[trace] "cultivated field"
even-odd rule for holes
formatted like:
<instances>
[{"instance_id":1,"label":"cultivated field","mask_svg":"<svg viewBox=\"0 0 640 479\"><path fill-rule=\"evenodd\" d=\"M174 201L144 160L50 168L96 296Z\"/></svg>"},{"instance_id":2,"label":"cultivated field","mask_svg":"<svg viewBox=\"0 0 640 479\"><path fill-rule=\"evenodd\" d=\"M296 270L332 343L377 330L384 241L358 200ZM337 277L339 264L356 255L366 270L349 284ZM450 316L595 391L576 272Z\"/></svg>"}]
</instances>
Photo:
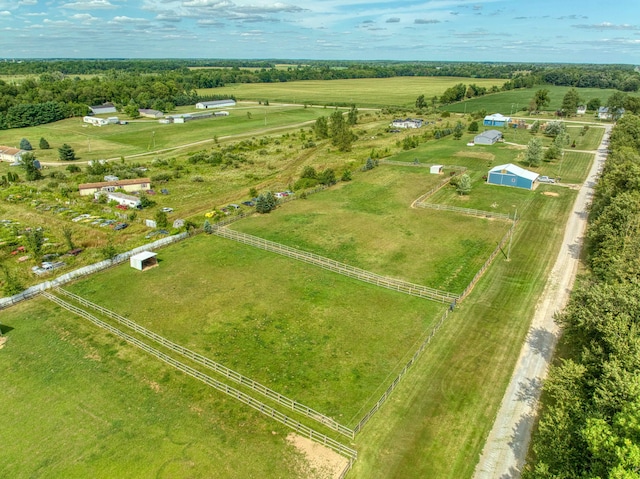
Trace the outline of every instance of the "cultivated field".
<instances>
[{"instance_id":1,"label":"cultivated field","mask_svg":"<svg viewBox=\"0 0 640 479\"><path fill-rule=\"evenodd\" d=\"M279 102L316 105L344 105L355 104L359 107L389 107L414 108L416 99L420 95L424 95L428 99L440 95L448 88L458 83L471 83L488 88L495 85L499 87L506 81L502 79L468 79L448 77L395 77L393 78L333 80L329 81L318 80L281 83L236 84L218 88L197 90L200 95L232 95L241 100L269 100L269 102Z\"/></svg>"}]
</instances>

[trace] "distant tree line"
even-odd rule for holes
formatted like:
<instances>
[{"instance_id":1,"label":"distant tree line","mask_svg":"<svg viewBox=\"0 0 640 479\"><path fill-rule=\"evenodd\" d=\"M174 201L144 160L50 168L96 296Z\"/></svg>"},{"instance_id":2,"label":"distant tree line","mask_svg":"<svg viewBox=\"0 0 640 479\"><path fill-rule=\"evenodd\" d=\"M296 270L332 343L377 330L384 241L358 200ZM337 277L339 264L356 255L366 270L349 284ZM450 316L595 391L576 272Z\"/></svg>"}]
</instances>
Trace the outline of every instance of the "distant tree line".
<instances>
[{"instance_id":1,"label":"distant tree line","mask_svg":"<svg viewBox=\"0 0 640 479\"><path fill-rule=\"evenodd\" d=\"M544 387L543 405L538 427L532 441L533 459L523 474L523 479L570 478L635 478L640 470L640 180L640 117L629 114L619 120L613 131L610 142L611 152L596 190L591 210L587 238L589 271L580 280L565 311L557 318L563 327L562 353L551 369Z\"/></svg>"},{"instance_id":2,"label":"distant tree line","mask_svg":"<svg viewBox=\"0 0 640 479\"><path fill-rule=\"evenodd\" d=\"M89 106L111 101L122 109L129 104L133 108L151 108L168 112L176 106L192 104L215 96L200 97L197 89L222 87L229 84L285 82L305 80L323 80L417 76L450 76L464 78L504 78L505 83L488 91L474 83L466 85L461 83L447 90L440 99L441 103L449 103L491 92L531 87L538 84L560 85L578 87L612 88L632 93L640 89L640 74L628 65L582 65L416 62L379 62L314 61L282 67L274 61L224 60L24 60L20 62L0 62L0 75L36 75L15 83L0 80L0 129L29 126L86 114ZM83 79L77 75L94 75Z\"/></svg>"}]
</instances>

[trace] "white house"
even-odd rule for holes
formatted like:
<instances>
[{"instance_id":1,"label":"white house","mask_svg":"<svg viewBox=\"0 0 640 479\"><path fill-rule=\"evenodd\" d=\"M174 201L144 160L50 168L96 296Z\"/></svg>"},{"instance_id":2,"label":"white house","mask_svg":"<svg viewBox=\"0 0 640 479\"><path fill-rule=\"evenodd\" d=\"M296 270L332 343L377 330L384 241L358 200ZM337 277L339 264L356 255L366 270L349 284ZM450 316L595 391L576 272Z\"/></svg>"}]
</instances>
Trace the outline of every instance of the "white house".
<instances>
[{"instance_id":1,"label":"white house","mask_svg":"<svg viewBox=\"0 0 640 479\"><path fill-rule=\"evenodd\" d=\"M162 118L164 116L163 112L157 110L151 109L139 109L139 114L143 117L152 118L159 119L157 118Z\"/></svg>"},{"instance_id":2,"label":"white house","mask_svg":"<svg viewBox=\"0 0 640 479\"><path fill-rule=\"evenodd\" d=\"M116 201L120 205L126 206L130 208L141 208L141 203L139 198L134 196L121 193L105 191L98 191L94 193L94 197L97 201L101 196L105 195L108 201Z\"/></svg>"},{"instance_id":3,"label":"white house","mask_svg":"<svg viewBox=\"0 0 640 479\"><path fill-rule=\"evenodd\" d=\"M113 192L117 189L121 189L128 192L141 191L150 189L151 185L151 179L147 177L145 178L127 179L112 181L108 181L93 183L86 183L78 185L80 196L85 196L92 195L100 191L109 192Z\"/></svg>"},{"instance_id":4,"label":"white house","mask_svg":"<svg viewBox=\"0 0 640 479\"><path fill-rule=\"evenodd\" d=\"M108 119L101 118L89 116L84 116L83 118L83 122L91 124L95 126L102 126L106 125L110 123Z\"/></svg>"},{"instance_id":5,"label":"white house","mask_svg":"<svg viewBox=\"0 0 640 479\"><path fill-rule=\"evenodd\" d=\"M235 106L236 104L235 100L231 99L226 99L222 100L209 101L199 102L195 105L196 109L206 109L226 107L231 106Z\"/></svg>"},{"instance_id":6,"label":"white house","mask_svg":"<svg viewBox=\"0 0 640 479\"><path fill-rule=\"evenodd\" d=\"M576 114L578 115L582 115L586 114L587 108L585 105L581 105L577 107Z\"/></svg>"},{"instance_id":7,"label":"white house","mask_svg":"<svg viewBox=\"0 0 640 479\"><path fill-rule=\"evenodd\" d=\"M16 148L5 146L0 146L0 161L5 161L13 163L20 162L22 154L26 153L26 151Z\"/></svg>"},{"instance_id":8,"label":"white house","mask_svg":"<svg viewBox=\"0 0 640 479\"><path fill-rule=\"evenodd\" d=\"M613 116L608 107L600 107L597 114L598 118L598 119L605 120L609 120L613 119ZM625 111L624 108L620 108L617 112L616 119L622 117Z\"/></svg>"},{"instance_id":9,"label":"white house","mask_svg":"<svg viewBox=\"0 0 640 479\"><path fill-rule=\"evenodd\" d=\"M394 128L421 128L423 124L423 119L415 119L407 118L405 119L394 119L390 125Z\"/></svg>"}]
</instances>

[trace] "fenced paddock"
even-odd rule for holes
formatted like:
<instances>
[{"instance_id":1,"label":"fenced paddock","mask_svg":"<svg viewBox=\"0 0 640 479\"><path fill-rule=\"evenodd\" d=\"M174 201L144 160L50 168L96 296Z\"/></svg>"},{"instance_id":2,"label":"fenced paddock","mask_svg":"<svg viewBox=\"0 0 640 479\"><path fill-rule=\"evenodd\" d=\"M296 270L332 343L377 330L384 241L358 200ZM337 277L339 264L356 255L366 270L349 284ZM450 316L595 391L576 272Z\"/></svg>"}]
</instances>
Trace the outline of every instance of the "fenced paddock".
<instances>
[{"instance_id":1,"label":"fenced paddock","mask_svg":"<svg viewBox=\"0 0 640 479\"><path fill-rule=\"evenodd\" d=\"M247 394L223 383L165 354L160 351L106 323L82 309L75 306L45 291L43 296L67 310L90 321L97 326L133 345L186 374L212 387L221 392L234 398L251 407L262 414L283 424L297 433L329 448L351 460L355 460L358 456L356 451L329 437L295 420L275 409L259 401Z\"/></svg>"},{"instance_id":2,"label":"fenced paddock","mask_svg":"<svg viewBox=\"0 0 640 479\"><path fill-rule=\"evenodd\" d=\"M85 307L95 310L140 334L177 353L201 365L206 367L239 384L243 385L283 406L322 424L331 429L351 438L355 435L354 430L343 425L331 418L283 395L204 356L169 340L145 328L131 320L92 302L78 295L58 287L54 292L65 296ZM47 299L52 299L50 294Z\"/></svg>"}]
</instances>

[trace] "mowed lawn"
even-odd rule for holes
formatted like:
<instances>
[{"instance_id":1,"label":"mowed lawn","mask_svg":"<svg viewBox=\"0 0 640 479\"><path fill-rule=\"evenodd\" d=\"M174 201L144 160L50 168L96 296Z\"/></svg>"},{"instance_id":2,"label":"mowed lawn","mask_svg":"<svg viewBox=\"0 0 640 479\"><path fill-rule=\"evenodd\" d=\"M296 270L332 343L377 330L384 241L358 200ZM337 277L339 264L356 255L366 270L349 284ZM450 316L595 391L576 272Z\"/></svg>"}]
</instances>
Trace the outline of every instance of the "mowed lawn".
<instances>
[{"instance_id":1,"label":"mowed lawn","mask_svg":"<svg viewBox=\"0 0 640 479\"><path fill-rule=\"evenodd\" d=\"M83 122L81 118L74 118L40 126L0 131L0 144L18 147L21 138L27 138L34 148L33 152L40 161L58 161L58 148L67 142L74 150L78 160L93 160L149 153L167 148L174 148L193 143L204 142L205 147L213 144L214 137L220 138L228 135L247 134L268 128L282 127L314 120L327 113L322 109L282 106L261 107L256 105L250 108L229 108L229 117L218 117L192 121L182 124L161 124L156 120L142 120L130 121L125 125L112 124L101 127L96 127ZM49 142L51 149L43 150L37 148L41 137ZM127 120L126 115L119 114L120 119Z\"/></svg>"},{"instance_id":2,"label":"mowed lawn","mask_svg":"<svg viewBox=\"0 0 640 479\"><path fill-rule=\"evenodd\" d=\"M489 114L497 112L507 115L516 116L526 114L526 110L536 91L543 89L549 90L549 105L545 107L546 111L553 112L561 108L563 98L571 87L548 85L539 85L531 88L511 90L487 95L470 99L442 107L444 110L457 113L470 113L476 111L486 110ZM585 88L576 88L584 105L590 100L596 98L600 99L603 106L609 98L617 90L613 89ZM593 120L595 112L585 115L585 119Z\"/></svg>"},{"instance_id":3,"label":"mowed lawn","mask_svg":"<svg viewBox=\"0 0 640 479\"><path fill-rule=\"evenodd\" d=\"M522 346L538 299L543 289L549 270L556 258L566 221L576 196L576 191L566 190L568 194L557 197L538 195L518 226L509 262L500 254L470 295L448 319L423 357L396 391L392 399L370 422L356 441L359 457L350 476L354 479L394 479L417 478L452 479L471 478Z\"/></svg>"},{"instance_id":4,"label":"mowed lawn","mask_svg":"<svg viewBox=\"0 0 640 479\"><path fill-rule=\"evenodd\" d=\"M428 102L434 96L440 96L447 89L459 83L474 84L488 88L495 85L499 87L507 80L501 79L469 79L454 77L393 77L395 78L329 80L331 81L316 80L276 83L235 84L218 88L197 90L199 95L232 95L241 100L268 100L272 102L288 102L302 104L329 105L355 104L360 107L385 107L392 106L414 108L417 96L424 95Z\"/></svg>"},{"instance_id":5,"label":"mowed lawn","mask_svg":"<svg viewBox=\"0 0 640 479\"><path fill-rule=\"evenodd\" d=\"M448 212L409 207L412 202L444 179L442 175L430 175L427 168L381 165L371 171L358 173L352 182L343 183L331 190L312 195L306 199L288 203L267 215L255 216L232 225L234 229L308 251L376 273L455 293L461 293L497 245L509 226L506 222L500 222Z\"/></svg>"},{"instance_id":6,"label":"mowed lawn","mask_svg":"<svg viewBox=\"0 0 640 479\"><path fill-rule=\"evenodd\" d=\"M285 440L290 430L154 359L97 328L87 321L58 308L42 297L2 311L2 329L8 341L0 351L3 379L0 395L4 419L0 434L2 445L0 477L16 479L35 478L98 479L213 478L277 478L324 477L311 471L299 453Z\"/></svg>"},{"instance_id":7,"label":"mowed lawn","mask_svg":"<svg viewBox=\"0 0 640 479\"><path fill-rule=\"evenodd\" d=\"M183 346L190 348L275 390L333 417L341 423L353 425L379 397L445 309L443 305L376 287L287 258L228 240L203 234L161 250L159 267L142 273L124 265L91 277L70 287L73 292L129 318Z\"/></svg>"}]
</instances>

